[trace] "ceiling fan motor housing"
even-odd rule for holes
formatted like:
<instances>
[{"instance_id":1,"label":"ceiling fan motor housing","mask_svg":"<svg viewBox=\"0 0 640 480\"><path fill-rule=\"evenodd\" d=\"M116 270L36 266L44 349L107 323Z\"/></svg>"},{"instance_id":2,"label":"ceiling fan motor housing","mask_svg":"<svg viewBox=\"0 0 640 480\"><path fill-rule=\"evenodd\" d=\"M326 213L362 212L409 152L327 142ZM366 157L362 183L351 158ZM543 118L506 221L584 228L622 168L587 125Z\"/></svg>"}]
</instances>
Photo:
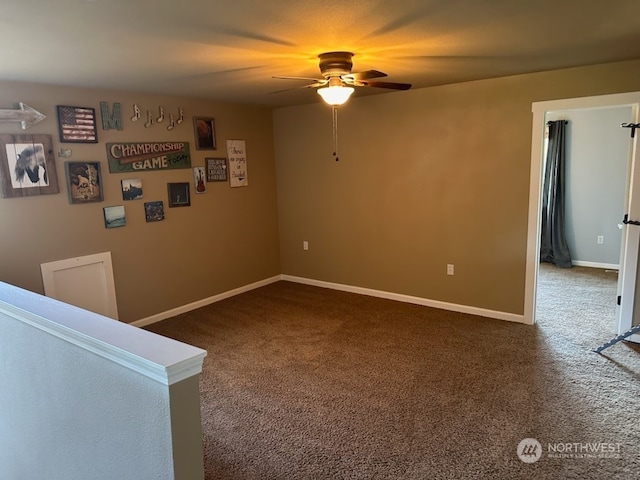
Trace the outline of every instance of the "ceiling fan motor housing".
<instances>
[{"instance_id":1,"label":"ceiling fan motor housing","mask_svg":"<svg viewBox=\"0 0 640 480\"><path fill-rule=\"evenodd\" d=\"M351 58L353 57L353 53L349 52L329 52L318 55L320 60L319 65L322 75L326 78L350 74L353 66Z\"/></svg>"}]
</instances>

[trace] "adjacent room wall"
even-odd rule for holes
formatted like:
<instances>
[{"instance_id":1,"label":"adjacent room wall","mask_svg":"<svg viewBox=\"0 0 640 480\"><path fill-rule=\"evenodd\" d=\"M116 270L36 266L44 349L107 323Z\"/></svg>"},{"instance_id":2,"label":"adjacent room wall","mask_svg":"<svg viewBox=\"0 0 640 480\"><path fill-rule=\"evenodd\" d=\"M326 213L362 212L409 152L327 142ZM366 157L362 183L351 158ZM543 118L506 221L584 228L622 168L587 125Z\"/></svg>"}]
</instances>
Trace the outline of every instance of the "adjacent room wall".
<instances>
[{"instance_id":1,"label":"adjacent room wall","mask_svg":"<svg viewBox=\"0 0 640 480\"><path fill-rule=\"evenodd\" d=\"M616 107L618 108L585 109L551 112L546 116L548 120L568 119L566 154L567 158L566 172L566 206L565 210L567 243L569 247L574 265L613 267L617 268L620 259L621 231L617 225L623 220L625 199L627 168L629 156L629 130L620 128L621 123L632 121L631 107ZM597 242L599 236L603 236L603 244Z\"/></svg>"},{"instance_id":2,"label":"adjacent room wall","mask_svg":"<svg viewBox=\"0 0 640 480\"><path fill-rule=\"evenodd\" d=\"M157 96L139 93L95 90L0 81L0 108L17 108L17 102L23 102L46 115L46 120L24 131L16 124L0 123L0 133L21 134L48 134L52 136L60 193L22 198L0 198L0 280L39 293L43 293L40 264L105 251L111 251L120 321L132 322L280 274L275 173L271 109L217 103L197 99ZM231 189L227 183L209 183L205 194L194 195L192 169L184 169L121 174L109 173L105 142L185 141L190 143L192 166L204 166L204 157L226 157L226 142L229 138L246 140L249 186ZM98 144L60 143L55 105L94 107L99 117L99 101L107 101L111 108L116 101L122 105L123 130L104 130L98 118ZM100 162L104 183L104 202L72 206L68 200L64 166L66 160ZM195 150L193 116L214 117L218 150ZM191 182L191 207L167 208L167 182ZM157 118L160 106L177 117L178 107L184 108L185 121L169 132L166 128L167 121L144 128L147 109ZM105 229L103 217L103 206L125 205L127 225L121 228ZM127 178L142 178L144 199L123 202L120 181ZM142 203L162 199L165 209L165 221L146 224ZM131 122L134 103L143 111L139 122ZM61 149L72 149L72 155L67 160L58 155Z\"/></svg>"},{"instance_id":3,"label":"adjacent room wall","mask_svg":"<svg viewBox=\"0 0 640 480\"><path fill-rule=\"evenodd\" d=\"M640 60L500 78L351 99L339 112L339 163L332 159L331 113L329 107L319 104L276 109L274 115L282 269L284 274L396 293L513 314L523 314L532 116L532 102L640 90ZM446 275L446 264L455 264L455 276ZM303 250L302 241L308 241L309 249Z\"/></svg>"}]
</instances>

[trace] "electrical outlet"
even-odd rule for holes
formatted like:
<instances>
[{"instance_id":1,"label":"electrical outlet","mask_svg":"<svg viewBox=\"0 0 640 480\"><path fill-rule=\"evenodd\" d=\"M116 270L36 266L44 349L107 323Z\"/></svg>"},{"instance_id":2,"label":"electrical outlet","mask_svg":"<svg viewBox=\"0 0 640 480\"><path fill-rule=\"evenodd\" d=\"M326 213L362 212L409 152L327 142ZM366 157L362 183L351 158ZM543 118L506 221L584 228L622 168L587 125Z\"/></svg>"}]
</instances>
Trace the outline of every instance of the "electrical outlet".
<instances>
[{"instance_id":1,"label":"electrical outlet","mask_svg":"<svg viewBox=\"0 0 640 480\"><path fill-rule=\"evenodd\" d=\"M447 264L447 275L454 275L454 265L452 264Z\"/></svg>"},{"instance_id":2,"label":"electrical outlet","mask_svg":"<svg viewBox=\"0 0 640 480\"><path fill-rule=\"evenodd\" d=\"M603 244L604 242L604 237L602 235L598 235L600 236L597 236L597 244Z\"/></svg>"},{"instance_id":3,"label":"electrical outlet","mask_svg":"<svg viewBox=\"0 0 640 480\"><path fill-rule=\"evenodd\" d=\"M303 250L305 250L305 251L309 249L309 246L308 241L303 241Z\"/></svg>"}]
</instances>

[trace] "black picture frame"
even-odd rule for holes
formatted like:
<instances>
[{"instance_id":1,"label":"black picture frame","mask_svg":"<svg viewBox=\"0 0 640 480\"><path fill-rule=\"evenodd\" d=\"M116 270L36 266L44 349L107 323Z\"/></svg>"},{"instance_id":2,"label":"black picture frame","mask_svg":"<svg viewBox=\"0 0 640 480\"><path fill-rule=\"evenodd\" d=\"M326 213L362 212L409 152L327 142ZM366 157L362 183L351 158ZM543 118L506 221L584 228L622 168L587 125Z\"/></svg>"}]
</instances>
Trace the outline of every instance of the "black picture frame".
<instances>
[{"instance_id":1,"label":"black picture frame","mask_svg":"<svg viewBox=\"0 0 640 480\"><path fill-rule=\"evenodd\" d=\"M65 143L98 143L96 116L95 109L90 107L84 107L61 105L57 105L57 113L59 130L60 142Z\"/></svg>"},{"instance_id":2,"label":"black picture frame","mask_svg":"<svg viewBox=\"0 0 640 480\"><path fill-rule=\"evenodd\" d=\"M170 208L177 207L183 207L190 206L190 193L189 182L177 182L175 183L168 183L168 205Z\"/></svg>"},{"instance_id":3,"label":"black picture frame","mask_svg":"<svg viewBox=\"0 0 640 480\"><path fill-rule=\"evenodd\" d=\"M209 117L194 117L194 131L196 150L217 150L214 119Z\"/></svg>"}]
</instances>

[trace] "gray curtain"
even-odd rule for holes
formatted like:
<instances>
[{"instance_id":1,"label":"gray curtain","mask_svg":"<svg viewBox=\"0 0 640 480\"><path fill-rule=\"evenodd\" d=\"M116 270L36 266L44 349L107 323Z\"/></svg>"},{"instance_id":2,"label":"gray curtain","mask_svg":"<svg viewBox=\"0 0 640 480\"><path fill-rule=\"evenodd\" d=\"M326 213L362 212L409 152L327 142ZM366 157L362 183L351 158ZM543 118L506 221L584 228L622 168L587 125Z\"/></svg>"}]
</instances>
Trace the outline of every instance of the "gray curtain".
<instances>
[{"instance_id":1,"label":"gray curtain","mask_svg":"<svg viewBox=\"0 0 640 480\"><path fill-rule=\"evenodd\" d=\"M565 156L566 120L548 121L549 135L543 189L540 261L554 264L558 267L567 268L572 266L570 252L566 242L565 231Z\"/></svg>"}]
</instances>

